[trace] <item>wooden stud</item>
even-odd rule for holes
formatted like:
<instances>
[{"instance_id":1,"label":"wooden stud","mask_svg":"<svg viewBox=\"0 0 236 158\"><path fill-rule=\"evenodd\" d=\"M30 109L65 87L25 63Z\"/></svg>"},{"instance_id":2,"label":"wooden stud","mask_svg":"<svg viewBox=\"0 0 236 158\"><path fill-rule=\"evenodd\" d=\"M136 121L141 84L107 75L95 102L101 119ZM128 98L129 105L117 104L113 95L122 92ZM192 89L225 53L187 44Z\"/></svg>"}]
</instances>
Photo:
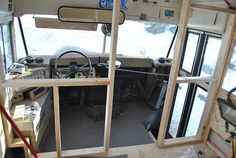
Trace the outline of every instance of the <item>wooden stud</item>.
<instances>
[{"instance_id":1,"label":"wooden stud","mask_svg":"<svg viewBox=\"0 0 236 158\"><path fill-rule=\"evenodd\" d=\"M224 71L228 66L227 61L229 54L228 52L232 52L233 48L234 41L233 40L233 36L235 36L236 37L235 29L236 25L236 16L232 14L230 14L227 24L226 31L223 37L221 46L218 59L216 65L215 72L214 70L213 78L217 81L208 94L208 98L206 104L202 117L203 118L200 123L199 128L199 132L197 133L202 134L202 136L205 143L207 140L210 129L210 120L211 116L210 113L212 110L214 106L215 101L217 97L217 93L219 90L222 83L224 79Z\"/></svg>"},{"instance_id":2,"label":"wooden stud","mask_svg":"<svg viewBox=\"0 0 236 158\"><path fill-rule=\"evenodd\" d=\"M68 86L94 86L105 85L109 85L110 83L108 78L86 78L84 79L80 78L78 79L24 79L10 80L6 80L3 84L4 87L46 87L61 86L59 87Z\"/></svg>"},{"instance_id":3,"label":"wooden stud","mask_svg":"<svg viewBox=\"0 0 236 158\"><path fill-rule=\"evenodd\" d=\"M216 82L214 81L216 80L211 77L199 77L195 76L193 77L177 77L177 83L207 83Z\"/></svg>"},{"instance_id":4,"label":"wooden stud","mask_svg":"<svg viewBox=\"0 0 236 158\"><path fill-rule=\"evenodd\" d=\"M94 148L78 149L70 150L66 150L62 151L61 156L63 157L67 157L82 156L87 157L91 155L95 156L96 155L105 155L106 153L104 151L103 147L96 147ZM57 153L55 152L46 152L42 153L38 153L39 157L44 158L48 158L57 157Z\"/></svg>"},{"instance_id":5,"label":"wooden stud","mask_svg":"<svg viewBox=\"0 0 236 158\"><path fill-rule=\"evenodd\" d=\"M168 139L164 140L163 148L164 147L168 147L182 145L184 141L184 144L190 144L199 143L201 142L201 138L200 138L197 136L192 136L190 137L183 137L172 139Z\"/></svg>"},{"instance_id":6,"label":"wooden stud","mask_svg":"<svg viewBox=\"0 0 236 158\"><path fill-rule=\"evenodd\" d=\"M170 75L168 83L167 92L164 107L161 122L158 137L158 144L162 146L164 142L165 136L167 130L168 122L172 105L172 103L174 95L174 90L175 88L178 75L180 62L181 61L181 57L183 53L183 50L186 33L188 20L190 13L191 0L183 0L183 4L182 5L180 18L179 23L179 29L176 41L174 57L173 58Z\"/></svg>"},{"instance_id":7,"label":"wooden stud","mask_svg":"<svg viewBox=\"0 0 236 158\"><path fill-rule=\"evenodd\" d=\"M4 76L5 76L4 72L4 68L3 64L4 66L2 55L0 55L0 100L1 104L5 106L6 111L9 113L9 101L7 100L8 98L7 93L7 89L3 87L3 82L5 81ZM6 141L6 146L9 147L11 146L13 137L11 129L8 122L6 118L1 114L2 121L4 133ZM1 51L0 54L2 54Z\"/></svg>"},{"instance_id":8,"label":"wooden stud","mask_svg":"<svg viewBox=\"0 0 236 158\"><path fill-rule=\"evenodd\" d=\"M114 0L113 5L112 24L112 32L110 52L109 65L109 70L108 77L111 84L107 86L106 106L105 124L104 135L104 150L107 151L109 150L110 141L111 123L112 116L113 98L114 88L115 70L115 65L117 48L118 34L119 15L120 9L120 0Z\"/></svg>"},{"instance_id":9,"label":"wooden stud","mask_svg":"<svg viewBox=\"0 0 236 158\"><path fill-rule=\"evenodd\" d=\"M221 152L223 151L218 150L220 149L216 147L212 142L208 141L206 143L213 151L217 153L217 155L223 158L224 158L228 156L223 153Z\"/></svg>"},{"instance_id":10,"label":"wooden stud","mask_svg":"<svg viewBox=\"0 0 236 158\"><path fill-rule=\"evenodd\" d=\"M104 149L103 147L97 147L93 148L81 149L70 150L62 151L62 156L65 157L81 156L85 156L89 157L91 155L95 156L96 154L96 156L100 155L104 155L105 154Z\"/></svg>"},{"instance_id":11,"label":"wooden stud","mask_svg":"<svg viewBox=\"0 0 236 158\"><path fill-rule=\"evenodd\" d=\"M57 154L57 158L61 158L61 135L60 122L60 118L59 103L59 88L57 87L53 87L53 92L54 108L54 116L55 132L56 148Z\"/></svg>"},{"instance_id":12,"label":"wooden stud","mask_svg":"<svg viewBox=\"0 0 236 158\"><path fill-rule=\"evenodd\" d=\"M32 156L28 148L24 145L23 150L24 150L24 154L25 158L27 158L32 157ZM29 155L30 155L30 156L29 157Z\"/></svg>"}]
</instances>

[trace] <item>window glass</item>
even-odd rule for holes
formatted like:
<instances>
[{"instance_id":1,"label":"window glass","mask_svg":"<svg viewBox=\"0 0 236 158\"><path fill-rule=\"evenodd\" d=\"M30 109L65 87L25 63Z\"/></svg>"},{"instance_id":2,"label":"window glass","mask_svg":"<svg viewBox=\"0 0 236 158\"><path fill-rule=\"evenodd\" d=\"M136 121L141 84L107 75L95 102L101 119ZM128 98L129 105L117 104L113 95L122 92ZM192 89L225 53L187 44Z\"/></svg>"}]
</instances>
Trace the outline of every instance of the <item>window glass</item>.
<instances>
[{"instance_id":1,"label":"window glass","mask_svg":"<svg viewBox=\"0 0 236 158\"><path fill-rule=\"evenodd\" d=\"M11 41L10 26L7 24L4 25L0 25L0 52L2 56L3 63L4 69L3 69L5 74L6 71L7 73L7 69L13 62L13 57L12 52Z\"/></svg>"},{"instance_id":2,"label":"window glass","mask_svg":"<svg viewBox=\"0 0 236 158\"><path fill-rule=\"evenodd\" d=\"M8 68L13 62L13 57L12 52L11 41L10 26L8 25L3 25L2 27L3 39L4 55L5 56L6 68Z\"/></svg>"},{"instance_id":3,"label":"window glass","mask_svg":"<svg viewBox=\"0 0 236 158\"><path fill-rule=\"evenodd\" d=\"M184 57L182 68L183 69L189 72L190 74L191 72L193 63L197 47L198 43L199 35L197 34L189 33L188 37L187 44L185 52Z\"/></svg>"},{"instance_id":4,"label":"window glass","mask_svg":"<svg viewBox=\"0 0 236 158\"><path fill-rule=\"evenodd\" d=\"M120 25L119 30L118 48L117 53L132 56L149 57L155 59L161 57L166 57L168 50L175 32L176 27L175 25L159 23L151 22L126 21L123 25Z\"/></svg>"},{"instance_id":5,"label":"window glass","mask_svg":"<svg viewBox=\"0 0 236 158\"><path fill-rule=\"evenodd\" d=\"M80 31L76 30L58 29L54 29L36 28L34 22L34 18L30 15L26 15L22 17L21 16L21 20L25 37L26 42L28 50L29 55L51 55L63 52L65 50L76 50L84 52L86 51L87 54L97 52L101 52L102 50L103 34L99 27L98 30L100 31ZM21 41L22 38L18 30L18 32L16 32L16 42ZM21 44L21 43L18 43L18 47ZM22 50L21 48L19 51ZM19 47L16 48L19 49Z\"/></svg>"},{"instance_id":6,"label":"window glass","mask_svg":"<svg viewBox=\"0 0 236 158\"><path fill-rule=\"evenodd\" d=\"M19 59L26 56L26 52L25 51L22 37L20 31L19 24L17 18L15 18L14 21L14 26L16 41L15 39L17 57Z\"/></svg>"},{"instance_id":7,"label":"window glass","mask_svg":"<svg viewBox=\"0 0 236 158\"><path fill-rule=\"evenodd\" d=\"M188 84L184 83L182 83L178 85L177 95L175 100L174 109L172 114L171 121L170 125L169 130L170 135L174 138L176 138L177 133L181 117L182 113L185 100L187 90L188 86Z\"/></svg>"},{"instance_id":8,"label":"window glass","mask_svg":"<svg viewBox=\"0 0 236 158\"><path fill-rule=\"evenodd\" d=\"M234 47L232 56L229 64L228 67L224 80L222 88L223 88L228 91L229 91L233 88L236 87L235 81L236 77L236 40L234 43ZM236 94L236 92L233 93Z\"/></svg>"},{"instance_id":9,"label":"window glass","mask_svg":"<svg viewBox=\"0 0 236 158\"><path fill-rule=\"evenodd\" d=\"M215 68L219 52L221 44L221 41L223 41L219 38L213 37L209 37L207 42L204 58L202 69L200 75L200 76L205 77L207 77L212 76Z\"/></svg>"},{"instance_id":10,"label":"window glass","mask_svg":"<svg viewBox=\"0 0 236 158\"><path fill-rule=\"evenodd\" d=\"M207 92L201 88L199 87L198 86L196 93L195 98L194 96L194 101L190 117L187 128L185 136L195 136L197 133L197 129L198 131L199 124L201 120L201 116L202 116L205 105L206 100L207 96Z\"/></svg>"},{"instance_id":11,"label":"window glass","mask_svg":"<svg viewBox=\"0 0 236 158\"><path fill-rule=\"evenodd\" d=\"M173 59L174 55L175 46L176 42L176 37L174 41L171 49L168 57L169 58Z\"/></svg>"},{"instance_id":12,"label":"window glass","mask_svg":"<svg viewBox=\"0 0 236 158\"><path fill-rule=\"evenodd\" d=\"M1 59L4 60L4 50L3 47L4 49L3 44L3 38L2 31L2 27L0 24L0 51ZM5 67L5 64L2 65ZM5 68L4 69L5 71Z\"/></svg>"},{"instance_id":13,"label":"window glass","mask_svg":"<svg viewBox=\"0 0 236 158\"><path fill-rule=\"evenodd\" d=\"M68 48L72 49L79 50L87 54L92 53L101 54L103 50L104 35L101 30L101 25L99 25L97 31L83 31L77 30L55 29L36 28L34 25L34 20L31 15L24 15L21 19L25 36L29 54L34 55L54 54L58 53L64 49ZM143 57L149 57L153 58L166 57L166 56L176 28L176 25L152 22L142 22L126 20L123 25L119 25L119 32L118 41L117 54L123 55ZM106 42L106 46L105 53L110 53L110 44L111 38L107 36ZM22 42L20 32L16 32L17 37L17 41ZM23 50L18 45L19 52ZM16 23L15 25L17 30Z\"/></svg>"}]
</instances>

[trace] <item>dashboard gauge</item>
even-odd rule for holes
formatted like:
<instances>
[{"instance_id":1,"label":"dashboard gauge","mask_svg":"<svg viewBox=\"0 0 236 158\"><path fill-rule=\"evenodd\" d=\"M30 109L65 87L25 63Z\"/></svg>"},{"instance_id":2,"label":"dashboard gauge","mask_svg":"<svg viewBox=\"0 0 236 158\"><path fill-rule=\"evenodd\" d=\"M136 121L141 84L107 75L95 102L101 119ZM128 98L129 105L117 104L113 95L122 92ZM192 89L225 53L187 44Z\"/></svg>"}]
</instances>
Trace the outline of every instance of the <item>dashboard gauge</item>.
<instances>
[{"instance_id":1,"label":"dashboard gauge","mask_svg":"<svg viewBox=\"0 0 236 158\"><path fill-rule=\"evenodd\" d=\"M44 59L41 57L36 57L35 60L36 63L43 63Z\"/></svg>"},{"instance_id":2,"label":"dashboard gauge","mask_svg":"<svg viewBox=\"0 0 236 158\"><path fill-rule=\"evenodd\" d=\"M25 59L26 62L29 63L33 63L34 62L34 58L31 56L27 56Z\"/></svg>"}]
</instances>

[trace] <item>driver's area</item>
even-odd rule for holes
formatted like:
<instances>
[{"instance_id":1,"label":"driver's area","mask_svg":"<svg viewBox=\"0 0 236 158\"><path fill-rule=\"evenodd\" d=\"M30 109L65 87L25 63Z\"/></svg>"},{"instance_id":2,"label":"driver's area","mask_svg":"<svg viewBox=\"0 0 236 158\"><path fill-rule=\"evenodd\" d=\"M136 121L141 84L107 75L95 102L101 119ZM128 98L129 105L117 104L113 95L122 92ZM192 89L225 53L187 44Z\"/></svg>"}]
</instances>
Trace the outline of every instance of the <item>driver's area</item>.
<instances>
[{"instance_id":1,"label":"driver's area","mask_svg":"<svg viewBox=\"0 0 236 158\"><path fill-rule=\"evenodd\" d=\"M58 56L53 62L54 62L54 68L52 72L52 78L94 78L95 76L95 68L92 67L92 64L89 58L83 53L79 51L66 51ZM65 57L67 58L62 58Z\"/></svg>"}]
</instances>

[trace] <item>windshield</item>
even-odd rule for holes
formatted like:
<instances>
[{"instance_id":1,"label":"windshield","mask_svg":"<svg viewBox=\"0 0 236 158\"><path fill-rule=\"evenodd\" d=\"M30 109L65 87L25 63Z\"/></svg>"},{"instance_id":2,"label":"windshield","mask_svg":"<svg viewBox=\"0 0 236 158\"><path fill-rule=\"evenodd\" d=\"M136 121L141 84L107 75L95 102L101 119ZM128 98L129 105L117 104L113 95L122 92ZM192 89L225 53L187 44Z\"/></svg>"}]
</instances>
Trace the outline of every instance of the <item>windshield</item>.
<instances>
[{"instance_id":1,"label":"windshield","mask_svg":"<svg viewBox=\"0 0 236 158\"><path fill-rule=\"evenodd\" d=\"M21 18L24 34L29 55L54 55L63 52L67 50L76 50L81 51L87 55L92 54L103 54L103 48L106 54L110 52L110 43L111 37L106 36L106 40L105 49L104 48L104 34L101 30L101 24L98 25L97 31L68 30L64 29L54 29L36 28L34 22L34 18L30 15L26 15ZM165 57L167 53L175 31L176 25L161 23L140 21L136 21L126 20L123 24L119 26L118 43L117 50L117 54L126 56L137 57L149 57L155 59L161 57ZM19 27L16 18L14 24L16 32L16 45L17 49L18 57L22 57L26 55L25 54Z\"/></svg>"}]
</instances>

